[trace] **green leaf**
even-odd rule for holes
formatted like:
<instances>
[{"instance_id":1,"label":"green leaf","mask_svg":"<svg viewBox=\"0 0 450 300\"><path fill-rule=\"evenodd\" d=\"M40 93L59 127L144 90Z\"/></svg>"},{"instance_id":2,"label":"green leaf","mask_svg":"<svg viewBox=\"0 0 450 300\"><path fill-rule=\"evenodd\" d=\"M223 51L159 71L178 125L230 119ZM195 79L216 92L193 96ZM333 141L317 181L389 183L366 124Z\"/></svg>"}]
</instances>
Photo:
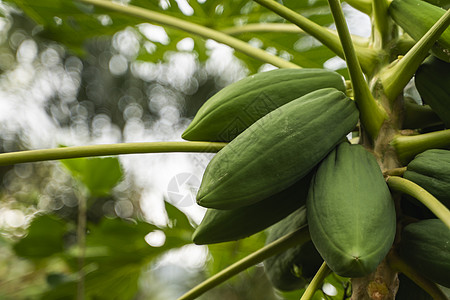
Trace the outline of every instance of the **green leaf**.
<instances>
[{"instance_id":1,"label":"green leaf","mask_svg":"<svg viewBox=\"0 0 450 300\"><path fill-rule=\"evenodd\" d=\"M133 299L137 292L139 279L143 268L154 259L172 249L177 248L191 242L190 237L193 230L184 214L172 206L166 205L171 223L171 227L160 227L141 221L128 221L121 219L103 219L98 225L90 224L88 228L88 234L86 238L85 275L85 285L86 299ZM77 285L77 276L66 276L71 279L64 281L42 295L42 299L71 299L76 295ZM150 232L161 231L165 234L165 242L159 247L153 247L147 243L146 237ZM78 269L77 252L72 252L65 256L66 261L73 271Z\"/></svg>"},{"instance_id":2,"label":"green leaf","mask_svg":"<svg viewBox=\"0 0 450 300\"><path fill-rule=\"evenodd\" d=\"M43 27L40 36L62 43L77 54L83 54L83 46L87 40L97 36L111 35L130 26L134 27L141 38L141 46L137 59L152 62L164 61L168 51L178 51L177 46L178 42L188 37L194 39L194 46L193 51L201 62L206 60L209 55L203 39L179 30L164 28L169 38L169 42L165 44L150 40L137 25L146 22L144 20L74 1L56 0L44 0L40 1L28 0L6 0L15 4L37 23ZM132 0L129 4L155 11L171 16L218 30L242 24L273 22L286 22L282 18L250 0L206 1L189 1L183 7L173 0L161 1ZM332 57L332 53L323 47L319 50L315 48L308 52L292 50L292 46L297 42L298 38L297 34L259 34L259 39L264 40L264 49L269 47L277 49L277 55L285 56L287 52L294 56L293 62L299 63L307 67L321 67L324 61ZM307 17L320 25L328 26L333 22L325 0L317 1L284 1L285 5ZM262 63L241 54L237 54L250 69L254 73L261 67ZM257 35L248 34L251 36L242 38L246 41Z\"/></svg>"},{"instance_id":3,"label":"green leaf","mask_svg":"<svg viewBox=\"0 0 450 300\"><path fill-rule=\"evenodd\" d=\"M122 179L123 173L119 161L117 157L107 157L105 158L82 158L62 160L62 164L68 169L74 178L75 178L88 189L90 196L97 197L107 196L111 193L111 189Z\"/></svg>"},{"instance_id":4,"label":"green leaf","mask_svg":"<svg viewBox=\"0 0 450 300\"><path fill-rule=\"evenodd\" d=\"M23 257L33 260L38 260L47 258L64 250L64 236L67 231L67 224L59 218L53 215L45 214L47 215L41 215L33 219L28 229L28 233L26 237L18 241L13 247L14 250L17 255Z\"/></svg>"},{"instance_id":5,"label":"green leaf","mask_svg":"<svg viewBox=\"0 0 450 300\"><path fill-rule=\"evenodd\" d=\"M86 40L98 36L107 35L111 35L127 26L133 26L140 21L128 16L113 12L103 10L82 4L76 1L62 0L41 0L37 1L31 0L7 0L7 2L11 2L18 7L29 17L42 27L39 33L41 37L59 42L63 44L78 55L84 55L84 44Z\"/></svg>"}]
</instances>

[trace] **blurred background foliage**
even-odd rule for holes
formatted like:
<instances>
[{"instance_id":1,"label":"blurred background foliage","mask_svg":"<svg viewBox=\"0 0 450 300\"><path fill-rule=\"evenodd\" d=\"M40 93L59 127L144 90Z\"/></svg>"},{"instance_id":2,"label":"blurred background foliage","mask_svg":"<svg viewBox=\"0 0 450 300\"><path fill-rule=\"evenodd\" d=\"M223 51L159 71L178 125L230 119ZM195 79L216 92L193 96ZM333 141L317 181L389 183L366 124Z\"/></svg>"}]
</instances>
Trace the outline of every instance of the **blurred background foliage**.
<instances>
[{"instance_id":1,"label":"blurred background foliage","mask_svg":"<svg viewBox=\"0 0 450 300\"><path fill-rule=\"evenodd\" d=\"M241 241L209 246L196 246L191 243L191 234L205 211L193 202L181 204L167 196L168 183L178 174L188 173L199 179L212 154L169 154L131 155L126 157L77 159L60 162L45 162L0 167L0 299L75 299L79 288L85 289L85 299L174 299L204 279L264 245L265 233ZM249 74L273 68L218 43L131 17L66 0L7 0L0 3L0 152L78 145L125 142L179 140L182 132L203 102L223 87ZM212 28L227 31L254 46L307 67L327 67L344 73L345 64L314 39L300 32L293 31L286 33L241 31L239 26L264 23L285 23L279 17L251 1L235 0L154 1L133 0L124 2L154 10ZM298 299L299 292L283 295L272 289L264 273L262 265L257 265L210 292L201 299ZM325 0L292 1L284 0L284 4L323 26L331 26L332 19ZM353 26L356 34L369 34L359 31L361 26ZM77 283L83 278L84 288ZM317 299L329 297L322 293ZM179 193L189 193L180 187Z\"/></svg>"}]
</instances>

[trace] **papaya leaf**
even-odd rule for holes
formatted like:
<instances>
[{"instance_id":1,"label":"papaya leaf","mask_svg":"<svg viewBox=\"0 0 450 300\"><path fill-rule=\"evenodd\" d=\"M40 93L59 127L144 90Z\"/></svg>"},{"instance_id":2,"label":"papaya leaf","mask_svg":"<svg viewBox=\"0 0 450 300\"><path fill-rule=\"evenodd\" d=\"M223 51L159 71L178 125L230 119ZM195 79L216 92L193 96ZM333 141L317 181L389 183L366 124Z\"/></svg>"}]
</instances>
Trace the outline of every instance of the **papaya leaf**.
<instances>
[{"instance_id":1,"label":"papaya leaf","mask_svg":"<svg viewBox=\"0 0 450 300\"><path fill-rule=\"evenodd\" d=\"M117 157L106 157L104 158L82 158L62 160L62 164L67 168L74 178L86 187L89 192L90 196L97 197L107 196L111 193L111 189L122 179L123 173L119 161Z\"/></svg>"},{"instance_id":2,"label":"papaya leaf","mask_svg":"<svg viewBox=\"0 0 450 300\"><path fill-rule=\"evenodd\" d=\"M141 46L137 59L152 62L164 61L167 53L179 51L178 43L186 38L190 38L194 41L192 49L183 51L193 52L201 62L209 58L205 40L179 30L164 28L169 40L164 43L149 39L149 35L138 25L146 21L130 16L74 1L52 0L35 1L31 0L8 1L15 5L40 26L39 36L60 42L70 50L79 55L84 55L84 45L88 39L100 36L111 35L130 26L134 27L140 36ZM263 22L285 22L280 17L250 0L206 1L202 2L194 1L186 2L183 6L172 0L158 2L154 1L134 0L128 4L151 10L218 30L238 24L243 24ZM331 17L325 1L286 1L285 5L309 18L320 25L328 26L331 22ZM307 66L317 65L321 66L323 62L332 57L328 51L312 51L304 57L300 54L297 60L304 61ZM265 38L269 47L278 49L278 55L285 56L285 49L292 49L292 39L284 35L278 35L278 39L272 45L270 36ZM239 53L239 58L249 66L252 71L256 71L261 67L262 63ZM308 59L314 59L314 55L319 56L319 60L315 62L308 62Z\"/></svg>"},{"instance_id":3,"label":"papaya leaf","mask_svg":"<svg viewBox=\"0 0 450 300\"><path fill-rule=\"evenodd\" d=\"M138 282L143 268L155 259L168 251L190 243L190 236L193 230L184 214L174 207L168 206L169 219L172 220L171 227L160 227L141 221L128 221L120 219L103 219L98 225L89 224L86 239L85 274L85 290L87 299L133 299L138 289ZM64 257L68 265L74 272L59 282L54 283L50 290L42 295L42 299L58 299L73 298L76 293L78 264L77 263L77 252L66 252ZM151 246L146 239L148 234L157 231L164 232L165 239L159 246Z\"/></svg>"},{"instance_id":4,"label":"papaya leaf","mask_svg":"<svg viewBox=\"0 0 450 300\"><path fill-rule=\"evenodd\" d=\"M64 251L64 236L67 232L67 224L61 219L54 215L46 214L35 217L29 227L27 236L17 242L13 247L15 253L19 256L30 259L35 261L47 258L53 255Z\"/></svg>"}]
</instances>

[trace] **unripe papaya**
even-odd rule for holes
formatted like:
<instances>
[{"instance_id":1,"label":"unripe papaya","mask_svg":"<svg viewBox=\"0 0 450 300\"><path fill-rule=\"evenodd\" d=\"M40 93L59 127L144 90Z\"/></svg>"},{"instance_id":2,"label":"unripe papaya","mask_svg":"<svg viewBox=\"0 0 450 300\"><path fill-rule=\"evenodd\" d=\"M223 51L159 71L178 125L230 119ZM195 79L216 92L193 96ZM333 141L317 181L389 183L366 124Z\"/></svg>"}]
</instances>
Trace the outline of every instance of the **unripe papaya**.
<instances>
[{"instance_id":1,"label":"unripe papaya","mask_svg":"<svg viewBox=\"0 0 450 300\"><path fill-rule=\"evenodd\" d=\"M210 208L223 209L233 209L253 204L285 189L308 174L341 140L349 132L354 128L357 122L359 113L354 102L343 93L333 88L328 88L313 92L290 102L278 108L257 121L227 145L215 155L206 168L197 196L197 201L199 205Z\"/></svg>"},{"instance_id":2,"label":"unripe papaya","mask_svg":"<svg viewBox=\"0 0 450 300\"><path fill-rule=\"evenodd\" d=\"M430 280L447 287L450 287L450 231L446 225L439 219L428 219L407 225L403 229L399 246L399 254L405 261Z\"/></svg>"},{"instance_id":3,"label":"unripe papaya","mask_svg":"<svg viewBox=\"0 0 450 300\"><path fill-rule=\"evenodd\" d=\"M297 246L290 248L285 251L266 259L264 262L265 271L269 279L275 288L285 291L300 289L304 287L309 280L313 277L320 267L323 261L310 239L299 241ZM268 229L266 245L306 225L306 215L305 208L302 207Z\"/></svg>"},{"instance_id":4,"label":"unripe papaya","mask_svg":"<svg viewBox=\"0 0 450 300\"><path fill-rule=\"evenodd\" d=\"M429 105L433 110L444 122L447 128L450 128L450 64L443 61L432 56L430 56L422 63L416 72L415 77L415 84L418 91L425 103Z\"/></svg>"},{"instance_id":5,"label":"unripe papaya","mask_svg":"<svg viewBox=\"0 0 450 300\"><path fill-rule=\"evenodd\" d=\"M307 200L307 216L311 238L315 246L330 268L337 274L344 277L361 277L373 272L386 255L393 243L396 227L396 217L394 205L390 192L374 156L359 145L351 145L344 141L321 162L312 180Z\"/></svg>"},{"instance_id":6,"label":"unripe papaya","mask_svg":"<svg viewBox=\"0 0 450 300\"><path fill-rule=\"evenodd\" d=\"M441 8L421 0L393 0L389 7L389 13L396 23L417 42L437 21L438 19L444 15L445 10ZM439 38L432 48L432 53L439 58L450 63L450 28L447 28Z\"/></svg>"},{"instance_id":7,"label":"unripe papaya","mask_svg":"<svg viewBox=\"0 0 450 300\"><path fill-rule=\"evenodd\" d=\"M407 169L403 176L404 178L414 182L429 192L434 196L448 208L450 208L450 151L442 149L430 149L419 154L408 164Z\"/></svg>"},{"instance_id":8,"label":"unripe papaya","mask_svg":"<svg viewBox=\"0 0 450 300\"><path fill-rule=\"evenodd\" d=\"M332 87L345 92L345 84L342 76L337 73L323 69L308 69L280 69L259 73L245 78L226 87L205 102L182 135L183 139L194 141L220 141L229 142L257 120L273 110L297 98L319 89Z\"/></svg>"},{"instance_id":9,"label":"unripe papaya","mask_svg":"<svg viewBox=\"0 0 450 300\"><path fill-rule=\"evenodd\" d=\"M227 210L208 209L201 223L196 229L193 235L193 242L196 244L208 244L224 242L236 240L244 238L256 233L272 225L281 220L306 203L306 198L312 176L312 172L295 184L282 191L254 204L235 209Z\"/></svg>"}]
</instances>

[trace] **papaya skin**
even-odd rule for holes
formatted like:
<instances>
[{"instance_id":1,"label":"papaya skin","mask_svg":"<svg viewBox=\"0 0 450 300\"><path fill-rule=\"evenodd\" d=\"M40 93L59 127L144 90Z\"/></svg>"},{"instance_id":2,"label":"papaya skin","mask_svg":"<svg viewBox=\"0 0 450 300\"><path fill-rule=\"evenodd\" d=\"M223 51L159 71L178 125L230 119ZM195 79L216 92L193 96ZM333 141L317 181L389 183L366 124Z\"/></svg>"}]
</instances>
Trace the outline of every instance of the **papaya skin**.
<instances>
[{"instance_id":1,"label":"papaya skin","mask_svg":"<svg viewBox=\"0 0 450 300\"><path fill-rule=\"evenodd\" d=\"M213 157L206 169L197 196L197 204L208 208L223 209L233 209L253 204L283 190L305 176L347 135L356 125L359 114L354 102L343 93L333 88L327 88L310 93L291 102L273 111L257 121L227 145ZM319 137L321 142L317 143Z\"/></svg>"},{"instance_id":2,"label":"papaya skin","mask_svg":"<svg viewBox=\"0 0 450 300\"><path fill-rule=\"evenodd\" d=\"M366 276L374 271L386 255L393 244L396 228L396 216L394 204L389 190L374 156L359 145L351 145L344 141L321 162L311 184L307 200L307 216L311 237L317 249L332 270L340 276L353 278Z\"/></svg>"},{"instance_id":3,"label":"papaya skin","mask_svg":"<svg viewBox=\"0 0 450 300\"><path fill-rule=\"evenodd\" d=\"M409 264L421 273L425 277L443 286L450 288L450 231L444 223L438 219L429 219L406 225L402 232L402 236L399 248L399 255Z\"/></svg>"},{"instance_id":4,"label":"papaya skin","mask_svg":"<svg viewBox=\"0 0 450 300\"><path fill-rule=\"evenodd\" d=\"M345 93L346 89L343 77L337 73L328 70L311 68L309 69L278 69L260 73L247 77L224 88L207 100L199 110L194 118L182 135L182 139L193 141L218 141L229 142L260 118L281 106L297 98L319 89L332 87Z\"/></svg>"}]
</instances>

